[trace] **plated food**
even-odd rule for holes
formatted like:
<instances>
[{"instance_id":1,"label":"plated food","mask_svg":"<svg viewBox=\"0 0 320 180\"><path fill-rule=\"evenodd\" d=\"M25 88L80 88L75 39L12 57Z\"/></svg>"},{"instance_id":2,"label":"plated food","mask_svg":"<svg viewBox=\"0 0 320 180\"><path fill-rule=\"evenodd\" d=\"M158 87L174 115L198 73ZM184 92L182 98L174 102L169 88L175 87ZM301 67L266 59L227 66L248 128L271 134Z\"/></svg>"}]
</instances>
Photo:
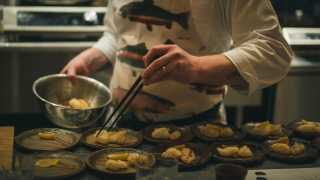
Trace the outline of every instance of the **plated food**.
<instances>
[{"instance_id":1,"label":"plated food","mask_svg":"<svg viewBox=\"0 0 320 180\"><path fill-rule=\"evenodd\" d=\"M243 130L247 133L249 137L256 140L260 140L275 139L283 136L288 134L288 133L283 127L281 124L272 124L272 123L268 121L264 121L264 122L251 123L247 123L243 126Z\"/></svg>"},{"instance_id":2,"label":"plated food","mask_svg":"<svg viewBox=\"0 0 320 180\"><path fill-rule=\"evenodd\" d=\"M139 132L128 129L114 129L109 131L105 130L104 130L100 133L98 137L96 137L96 133L97 134L99 129L95 128L88 131L84 133L81 139L82 143L90 147L96 148L117 147L135 147L141 144L143 139L142 134Z\"/></svg>"},{"instance_id":3,"label":"plated food","mask_svg":"<svg viewBox=\"0 0 320 180\"><path fill-rule=\"evenodd\" d=\"M167 148L164 152L161 153L161 157L164 158L168 158L177 160L182 162L186 164L190 164L195 162L196 160L196 155L193 149L189 147L188 147L184 144L182 145L178 145Z\"/></svg>"},{"instance_id":4,"label":"plated food","mask_svg":"<svg viewBox=\"0 0 320 180\"><path fill-rule=\"evenodd\" d=\"M179 128L173 125L153 125L148 127L143 130L143 134L144 138L150 142L156 143L173 144L179 144L187 142L193 139L193 136L189 129L185 128Z\"/></svg>"},{"instance_id":5,"label":"plated food","mask_svg":"<svg viewBox=\"0 0 320 180\"><path fill-rule=\"evenodd\" d=\"M305 149L305 145L303 143L295 142L290 142L288 137L282 137L276 140L269 141L270 146L270 150L276 153L283 154L281 155L296 156L304 153Z\"/></svg>"},{"instance_id":6,"label":"plated food","mask_svg":"<svg viewBox=\"0 0 320 180\"><path fill-rule=\"evenodd\" d=\"M72 131L64 130L65 129L51 128L40 128L38 129L34 129L23 132L22 133L15 137L15 142L18 146L28 150L41 151L54 151L66 149L70 148L74 146L79 142L81 135Z\"/></svg>"},{"instance_id":7,"label":"plated food","mask_svg":"<svg viewBox=\"0 0 320 180\"><path fill-rule=\"evenodd\" d=\"M263 153L258 146L252 144L246 143L229 143L225 144L219 144L213 145L212 149L213 151L213 158L221 162L232 163L234 163L248 165L259 163L261 163L264 159L264 155Z\"/></svg>"},{"instance_id":8,"label":"plated food","mask_svg":"<svg viewBox=\"0 0 320 180\"><path fill-rule=\"evenodd\" d=\"M204 123L196 124L192 129L192 130L196 137L197 137L202 140L207 141L226 141L239 140L243 138L244 138L244 133L242 133L234 128L218 123L212 122L206 122Z\"/></svg>"},{"instance_id":9,"label":"plated food","mask_svg":"<svg viewBox=\"0 0 320 180\"><path fill-rule=\"evenodd\" d=\"M274 140L270 140L264 143L264 150L268 156L274 159L290 163L303 163L309 161L313 159L316 159L317 155L317 150L306 142L301 141L292 139L290 139L287 137L281 137L281 138Z\"/></svg>"},{"instance_id":10,"label":"plated food","mask_svg":"<svg viewBox=\"0 0 320 180\"><path fill-rule=\"evenodd\" d=\"M247 145L229 145L231 146L226 145L222 145L218 147L217 146L217 151L220 156L234 158L250 158L254 156L252 151L250 147Z\"/></svg>"},{"instance_id":11,"label":"plated food","mask_svg":"<svg viewBox=\"0 0 320 180\"><path fill-rule=\"evenodd\" d=\"M81 159L81 158L74 154L69 152L61 152L57 153L50 153L38 154L34 156L34 173L36 178L48 178L53 179L66 178L74 175L79 173L83 170L85 169L85 164Z\"/></svg>"},{"instance_id":12,"label":"plated food","mask_svg":"<svg viewBox=\"0 0 320 180\"><path fill-rule=\"evenodd\" d=\"M38 135L40 139L49 140L54 140L58 137L57 136L55 132L47 131L41 131L43 132L39 132Z\"/></svg>"},{"instance_id":13,"label":"plated food","mask_svg":"<svg viewBox=\"0 0 320 180\"><path fill-rule=\"evenodd\" d=\"M184 167L192 167L199 166L204 164L209 160L211 156L211 152L210 148L206 145L202 144L186 143L185 144L181 144L168 146L163 146L159 147L159 155L160 153L159 159L165 161L169 160L173 160L177 162L180 165Z\"/></svg>"},{"instance_id":14,"label":"plated food","mask_svg":"<svg viewBox=\"0 0 320 180\"><path fill-rule=\"evenodd\" d=\"M293 125L293 129L294 133L300 137L308 139L312 139L320 136L320 122L316 122L304 120L300 120L302 121L297 122Z\"/></svg>"},{"instance_id":15,"label":"plated food","mask_svg":"<svg viewBox=\"0 0 320 180\"><path fill-rule=\"evenodd\" d=\"M58 166L59 162L60 164L60 159L54 158L42 158L44 159L40 159L36 161L35 166L43 168L55 167Z\"/></svg>"},{"instance_id":16,"label":"plated food","mask_svg":"<svg viewBox=\"0 0 320 180\"><path fill-rule=\"evenodd\" d=\"M170 128L166 127L161 127L153 129L152 134L151 132L151 137L155 139L174 140L173 141L178 139L180 138L182 134L181 130L171 130Z\"/></svg>"},{"instance_id":17,"label":"plated food","mask_svg":"<svg viewBox=\"0 0 320 180\"><path fill-rule=\"evenodd\" d=\"M109 148L107 149L100 150L91 154L88 158L87 163L89 167L95 170L106 173L111 174L131 174L136 172L138 168L152 168L155 163L155 158L152 154L142 151L134 149L126 148Z\"/></svg>"}]
</instances>

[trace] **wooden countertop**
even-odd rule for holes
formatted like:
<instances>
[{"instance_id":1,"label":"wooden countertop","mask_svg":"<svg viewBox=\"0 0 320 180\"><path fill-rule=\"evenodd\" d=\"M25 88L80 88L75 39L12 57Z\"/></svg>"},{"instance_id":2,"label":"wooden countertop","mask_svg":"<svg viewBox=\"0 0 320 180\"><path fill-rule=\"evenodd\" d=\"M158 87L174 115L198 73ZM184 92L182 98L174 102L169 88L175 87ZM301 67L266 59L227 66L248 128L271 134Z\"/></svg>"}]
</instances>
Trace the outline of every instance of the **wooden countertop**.
<instances>
[{"instance_id":1,"label":"wooden countertop","mask_svg":"<svg viewBox=\"0 0 320 180\"><path fill-rule=\"evenodd\" d=\"M12 169L13 155L14 135L14 127L0 127L0 167L5 169L10 170Z\"/></svg>"}]
</instances>

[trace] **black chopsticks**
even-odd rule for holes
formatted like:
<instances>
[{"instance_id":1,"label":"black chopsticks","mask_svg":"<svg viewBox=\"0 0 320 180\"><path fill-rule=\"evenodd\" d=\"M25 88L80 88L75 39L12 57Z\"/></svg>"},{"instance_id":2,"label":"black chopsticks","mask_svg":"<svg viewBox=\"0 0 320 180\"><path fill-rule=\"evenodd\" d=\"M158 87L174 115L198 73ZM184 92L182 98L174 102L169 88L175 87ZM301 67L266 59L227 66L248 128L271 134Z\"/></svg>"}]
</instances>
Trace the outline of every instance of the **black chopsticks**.
<instances>
[{"instance_id":1,"label":"black chopsticks","mask_svg":"<svg viewBox=\"0 0 320 180\"><path fill-rule=\"evenodd\" d=\"M125 95L120 102L116 107L112 113L104 123L96 135L96 137L98 137L102 131L110 121L114 118L114 119L111 123L111 125L107 127L108 130L113 128L116 124L119 119L120 119L122 115L128 107L134 98L142 88L143 86L143 81L141 75L139 75L139 76L132 86Z\"/></svg>"}]
</instances>

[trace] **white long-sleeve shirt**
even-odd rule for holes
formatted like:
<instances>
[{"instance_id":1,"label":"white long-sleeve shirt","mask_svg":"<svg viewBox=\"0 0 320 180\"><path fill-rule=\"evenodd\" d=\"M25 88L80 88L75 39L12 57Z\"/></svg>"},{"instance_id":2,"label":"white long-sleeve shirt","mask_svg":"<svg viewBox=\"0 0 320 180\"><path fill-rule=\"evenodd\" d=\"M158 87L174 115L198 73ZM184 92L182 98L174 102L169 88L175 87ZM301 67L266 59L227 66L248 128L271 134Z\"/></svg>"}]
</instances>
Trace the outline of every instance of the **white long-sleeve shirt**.
<instances>
[{"instance_id":1,"label":"white long-sleeve shirt","mask_svg":"<svg viewBox=\"0 0 320 180\"><path fill-rule=\"evenodd\" d=\"M121 87L128 90L136 78L138 73L142 71L143 67L141 56L154 45L168 43L174 43L194 55L224 54L235 66L242 77L249 85L246 91L250 94L255 91L273 84L281 80L288 72L292 55L290 48L283 38L277 17L269 0L109 0L105 21L106 29L104 36L93 46L99 49L111 60L115 61L114 73L111 82L111 88ZM161 114L146 112L140 112L139 118L157 121L163 121L182 118L206 111L224 99L222 95L211 95L197 91L189 85L173 81L164 81L143 88L143 91L174 103L176 105L169 112ZM115 55L118 50L131 52L130 57L119 57Z\"/></svg>"}]
</instances>

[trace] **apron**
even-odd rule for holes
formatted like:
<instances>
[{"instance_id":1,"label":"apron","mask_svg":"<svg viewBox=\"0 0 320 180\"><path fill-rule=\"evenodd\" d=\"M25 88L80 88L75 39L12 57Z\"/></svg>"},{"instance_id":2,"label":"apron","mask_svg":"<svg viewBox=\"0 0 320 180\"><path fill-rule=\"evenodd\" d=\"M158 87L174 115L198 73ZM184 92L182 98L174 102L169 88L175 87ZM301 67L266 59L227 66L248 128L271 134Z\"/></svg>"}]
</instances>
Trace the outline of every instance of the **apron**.
<instances>
[{"instance_id":1,"label":"apron","mask_svg":"<svg viewBox=\"0 0 320 180\"><path fill-rule=\"evenodd\" d=\"M120 53L116 56L113 75L110 83L111 91L119 88L128 90L142 71L144 70L144 64L141 57L146 54L150 48L156 45L163 44L176 44L183 49L194 55L206 55L216 53L224 50L216 45L217 50L212 48L208 38L212 32L206 27L212 25L209 18L203 18L209 15L213 0L198 0L194 1L182 0L116 0L111 2L113 7L114 17L113 21L117 31L118 36L117 40ZM206 93L193 85L192 85L169 80L142 87L142 93L155 100L170 106L169 110L163 113L159 113L150 111L137 111L133 112L137 119L142 121L154 123L159 122L165 122L179 119L183 120L208 111L221 102L223 98L223 94L211 95Z\"/></svg>"}]
</instances>

